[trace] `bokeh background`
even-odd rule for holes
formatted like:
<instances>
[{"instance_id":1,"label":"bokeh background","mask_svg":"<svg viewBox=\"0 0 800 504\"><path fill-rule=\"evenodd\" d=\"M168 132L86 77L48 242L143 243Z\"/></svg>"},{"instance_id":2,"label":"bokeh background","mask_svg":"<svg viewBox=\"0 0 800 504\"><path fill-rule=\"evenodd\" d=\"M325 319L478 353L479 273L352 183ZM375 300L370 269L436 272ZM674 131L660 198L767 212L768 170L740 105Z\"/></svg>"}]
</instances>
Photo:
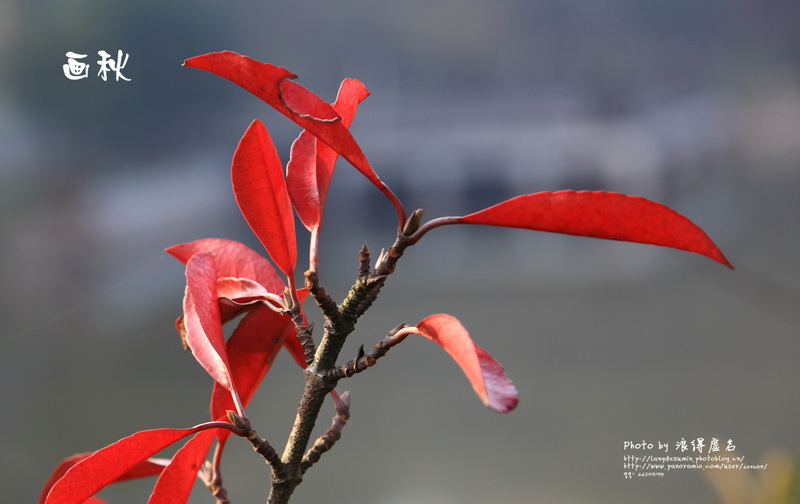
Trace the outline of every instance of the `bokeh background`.
<instances>
[{"instance_id":1,"label":"bokeh background","mask_svg":"<svg viewBox=\"0 0 800 504\"><path fill-rule=\"evenodd\" d=\"M182 347L171 323L181 310L183 268L162 251L168 245L210 236L237 239L259 248L232 201L227 171L236 142L254 117L265 120L284 159L298 128L239 88L205 72L180 67L189 56L228 48L299 73L301 83L331 101L342 77L360 78L374 93L360 108L352 130L377 171L412 210L423 206L428 217L467 213L520 193L562 189L602 189L637 194L666 203L704 227L738 269L734 272L696 255L648 246L501 229L440 229L410 250L344 353L375 344L393 326L442 311L459 317L477 342L503 363L522 394L518 409L505 417L484 409L448 355L421 338L405 342L374 368L342 385L353 393L353 416L340 443L311 470L295 500L383 504L504 502L623 503L780 502L760 499L767 486L779 495L800 454L800 198L800 4L794 0L446 0L211 2L200 1L0 0L0 474L5 502L33 502L52 467L69 454L96 449L140 429L191 426L205 420L211 381ZM343 164L333 182L322 245L321 280L338 299L354 280L358 248L365 239L376 253L393 239L392 209L368 183ZM731 440L751 464L770 455L768 470L714 475L693 471L670 472L663 478L623 479L624 441L676 442L695 438ZM280 356L249 411L259 433L282 449L300 392L300 372L286 355ZM233 503L264 502L267 491L266 470L246 443L229 443L225 477ZM69 50L96 58L99 50L129 53L124 82L101 81L93 60L88 80L70 81L61 72ZM146 502L153 480L118 484L104 494L113 503ZM199 486L191 502L212 502ZM330 407L319 424L327 429Z\"/></svg>"}]
</instances>

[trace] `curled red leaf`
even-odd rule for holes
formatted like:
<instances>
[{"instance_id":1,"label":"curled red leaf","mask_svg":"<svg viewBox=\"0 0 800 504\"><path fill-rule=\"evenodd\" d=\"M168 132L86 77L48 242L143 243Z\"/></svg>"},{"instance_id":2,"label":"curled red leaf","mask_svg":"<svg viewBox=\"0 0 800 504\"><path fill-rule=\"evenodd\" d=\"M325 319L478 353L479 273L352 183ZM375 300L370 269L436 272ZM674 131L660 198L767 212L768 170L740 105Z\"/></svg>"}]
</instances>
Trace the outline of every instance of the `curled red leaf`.
<instances>
[{"instance_id":1,"label":"curled red leaf","mask_svg":"<svg viewBox=\"0 0 800 504\"><path fill-rule=\"evenodd\" d=\"M519 398L517 390L506 374L502 366L484 350L473 342L468 332L456 318L445 314L436 314L426 318L416 325L419 334L439 344L453 359L461 368L467 377L477 395L486 406L495 411L503 413L509 412L517 406Z\"/></svg>"},{"instance_id":2,"label":"curled red leaf","mask_svg":"<svg viewBox=\"0 0 800 504\"><path fill-rule=\"evenodd\" d=\"M219 304L217 297L217 279L213 253L202 253L193 255L186 265L186 290L183 306L184 312L185 340L196 359L214 380L235 395L235 387L230 374L226 353Z\"/></svg>"},{"instance_id":3,"label":"curled red leaf","mask_svg":"<svg viewBox=\"0 0 800 504\"><path fill-rule=\"evenodd\" d=\"M290 317L275 312L264 304L267 297L274 303L274 294L284 291L284 284L269 261L242 243L221 239L204 239L171 247L166 250L182 262L187 263L197 254L212 254L216 273L216 296L220 306L221 322L225 322L242 313L246 314L225 344L225 353L229 372L243 405L246 406L281 346L285 346L301 367L305 367L305 355L294 330ZM211 420L225 420L227 411L236 409L231 394L220 383L215 381L211 404ZM303 288L297 290L297 297L301 305L309 293ZM219 436L225 439L228 431L220 431ZM177 326L186 329L182 317ZM265 285L273 285L268 290Z\"/></svg>"},{"instance_id":4,"label":"curled red leaf","mask_svg":"<svg viewBox=\"0 0 800 504\"><path fill-rule=\"evenodd\" d=\"M281 294L285 286L279 274L268 260L242 243L231 240L211 238L180 244L165 249L184 264L196 253L213 253L217 278L217 296L220 300L221 320L223 324L256 307L255 298L263 299L266 293ZM176 327L180 333L185 346L185 327L182 315L176 322ZM243 295L248 294L244 288L253 295L253 299L242 299Z\"/></svg>"},{"instance_id":5,"label":"curled red leaf","mask_svg":"<svg viewBox=\"0 0 800 504\"><path fill-rule=\"evenodd\" d=\"M231 171L232 175L233 190L241 212L277 267L286 275L291 277L296 263L296 248L294 224L294 218L280 159L265 126L256 119L244 134L234 154Z\"/></svg>"},{"instance_id":6,"label":"curled red leaf","mask_svg":"<svg viewBox=\"0 0 800 504\"><path fill-rule=\"evenodd\" d=\"M225 277L221 277L217 279L217 295L221 302L228 304L232 304L236 307L245 307L263 301L268 301L281 307L282 298L276 294L269 292L266 288L256 281L247 278ZM223 323L227 320L223 315L222 319Z\"/></svg>"},{"instance_id":7,"label":"curled red leaf","mask_svg":"<svg viewBox=\"0 0 800 504\"><path fill-rule=\"evenodd\" d=\"M232 240L216 238L207 238L168 247L166 251L185 265L195 253L210 252L214 254L216 272L219 277L247 278L256 281L270 292L278 294L282 293L285 286L283 280L269 261L257 252L240 242Z\"/></svg>"}]
</instances>

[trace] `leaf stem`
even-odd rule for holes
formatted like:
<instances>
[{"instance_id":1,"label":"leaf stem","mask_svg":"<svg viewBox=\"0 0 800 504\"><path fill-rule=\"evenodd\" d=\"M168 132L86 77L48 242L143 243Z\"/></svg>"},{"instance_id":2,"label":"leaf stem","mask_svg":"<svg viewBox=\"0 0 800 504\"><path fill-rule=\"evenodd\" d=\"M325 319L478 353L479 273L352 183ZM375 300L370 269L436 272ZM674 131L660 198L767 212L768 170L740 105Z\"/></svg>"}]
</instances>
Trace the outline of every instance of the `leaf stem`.
<instances>
[{"instance_id":1,"label":"leaf stem","mask_svg":"<svg viewBox=\"0 0 800 504\"><path fill-rule=\"evenodd\" d=\"M417 243L426 233L435 228L446 225L458 224L461 223L462 217L460 216L446 216L433 219L423 224L412 234L408 236L407 245L409 246Z\"/></svg>"}]
</instances>

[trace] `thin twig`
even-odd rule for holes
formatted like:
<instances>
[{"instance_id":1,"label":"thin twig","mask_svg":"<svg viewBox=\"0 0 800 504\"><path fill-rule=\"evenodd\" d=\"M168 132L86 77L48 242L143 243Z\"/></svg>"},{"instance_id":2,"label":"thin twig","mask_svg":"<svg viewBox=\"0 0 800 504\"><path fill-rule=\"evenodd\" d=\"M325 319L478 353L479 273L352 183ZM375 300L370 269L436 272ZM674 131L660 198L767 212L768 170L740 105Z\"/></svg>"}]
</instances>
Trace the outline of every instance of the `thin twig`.
<instances>
[{"instance_id":1,"label":"thin twig","mask_svg":"<svg viewBox=\"0 0 800 504\"><path fill-rule=\"evenodd\" d=\"M416 327L409 327L405 324L401 324L388 333L386 337L374 346L371 352L365 353L363 347L360 347L356 358L342 365L330 370L326 375L326 379L330 380L334 382L346 377L350 377L365 370L370 367L374 366L379 358L383 357L393 347L405 339L408 335L417 332Z\"/></svg>"},{"instance_id":2,"label":"thin twig","mask_svg":"<svg viewBox=\"0 0 800 504\"><path fill-rule=\"evenodd\" d=\"M350 401L349 392L344 392L340 397L334 396L336 403L336 412L333 418L331 427L321 436L317 439L312 447L304 456L300 466L301 473L304 473L314 464L320 459L321 455L330 450L333 446L341 437L343 428L350 416Z\"/></svg>"},{"instance_id":3,"label":"thin twig","mask_svg":"<svg viewBox=\"0 0 800 504\"><path fill-rule=\"evenodd\" d=\"M225 441L220 442L218 441L215 447L214 454L211 462L207 461L204 463L200 471L199 477L207 487L216 500L216 504L230 504L226 490L222 484L222 477L220 467L222 453Z\"/></svg>"},{"instance_id":4,"label":"thin twig","mask_svg":"<svg viewBox=\"0 0 800 504\"><path fill-rule=\"evenodd\" d=\"M217 504L230 504L226 490L222 485L222 479L217 467L216 470L213 464L207 461L203 466L201 470L201 479L215 498ZM219 450L219 444L215 453L215 461Z\"/></svg>"},{"instance_id":5,"label":"thin twig","mask_svg":"<svg viewBox=\"0 0 800 504\"><path fill-rule=\"evenodd\" d=\"M274 480L281 481L286 479L286 465L281 461L281 457L266 439L260 437L252 427L248 420L231 411L227 411L228 417L235 426L244 431L243 435L251 444L256 452L264 458L267 463L271 466Z\"/></svg>"}]
</instances>

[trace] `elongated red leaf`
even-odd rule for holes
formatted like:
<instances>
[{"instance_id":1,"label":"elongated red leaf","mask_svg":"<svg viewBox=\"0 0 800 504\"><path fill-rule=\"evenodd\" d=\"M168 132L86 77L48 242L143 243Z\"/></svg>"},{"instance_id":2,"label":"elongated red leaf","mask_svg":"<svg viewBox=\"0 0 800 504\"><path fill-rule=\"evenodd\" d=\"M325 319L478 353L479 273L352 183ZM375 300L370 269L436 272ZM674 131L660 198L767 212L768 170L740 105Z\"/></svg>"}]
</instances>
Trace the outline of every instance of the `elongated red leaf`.
<instances>
[{"instance_id":1,"label":"elongated red leaf","mask_svg":"<svg viewBox=\"0 0 800 504\"><path fill-rule=\"evenodd\" d=\"M287 187L296 211L300 219L309 231L319 227L331 179L333 174L338 153L307 131L303 130L293 144L287 168ZM345 79L341 85L333 109L341 116L344 127L349 128L355 115L358 104L368 96L369 92L361 82L354 79Z\"/></svg>"},{"instance_id":2,"label":"elongated red leaf","mask_svg":"<svg viewBox=\"0 0 800 504\"><path fill-rule=\"evenodd\" d=\"M46 498L45 504L81 504L107 485L114 482L148 458L181 439L208 428L202 424L188 429L157 429L142 431L120 440L91 454L71 467L52 487Z\"/></svg>"},{"instance_id":3,"label":"elongated red leaf","mask_svg":"<svg viewBox=\"0 0 800 504\"><path fill-rule=\"evenodd\" d=\"M234 383L231 378L226 353L219 304L217 297L217 278L213 254L209 253L196 254L187 262L186 269L187 283L183 306L186 343L191 350L196 359L215 381L231 392L235 393Z\"/></svg>"},{"instance_id":4,"label":"elongated red leaf","mask_svg":"<svg viewBox=\"0 0 800 504\"><path fill-rule=\"evenodd\" d=\"M197 433L176 452L170 463L161 474L148 501L148 504L183 504L187 502L199 472L204 462L215 433L212 429Z\"/></svg>"},{"instance_id":5,"label":"elongated red leaf","mask_svg":"<svg viewBox=\"0 0 800 504\"><path fill-rule=\"evenodd\" d=\"M500 364L481 348L472 342L469 334L459 321L450 315L442 314L436 314L428 317L416 325L418 333L442 346L461 368L467 377L476 393L485 405L494 411L505 413L514 409L518 402L518 392Z\"/></svg>"},{"instance_id":6,"label":"elongated red leaf","mask_svg":"<svg viewBox=\"0 0 800 504\"><path fill-rule=\"evenodd\" d=\"M257 252L240 242L231 240L215 238L208 238L180 244L167 248L166 251L184 264L196 253L210 252L214 254L215 262L215 268L219 277L234 277L255 280L270 292L278 294L282 293L285 285L281 277L269 261Z\"/></svg>"},{"instance_id":7,"label":"elongated red leaf","mask_svg":"<svg viewBox=\"0 0 800 504\"><path fill-rule=\"evenodd\" d=\"M170 462L168 459L148 459L141 462L116 479L115 482L157 475L161 473L166 465ZM37 504L43 504L52 487L68 470L79 462L89 457L93 453L90 452L73 455L63 460L53 471L44 486L37 501ZM103 502L101 499L94 498L98 503Z\"/></svg>"},{"instance_id":8,"label":"elongated red leaf","mask_svg":"<svg viewBox=\"0 0 800 504\"><path fill-rule=\"evenodd\" d=\"M255 120L244 134L234 154L232 166L232 176L233 190L240 209L246 220L267 251L272 260L285 275L291 276L296 263L296 249L294 219L291 203L287 191L281 162L266 128L261 121Z\"/></svg>"},{"instance_id":9,"label":"elongated red leaf","mask_svg":"<svg viewBox=\"0 0 800 504\"><path fill-rule=\"evenodd\" d=\"M556 192L542 192L515 197L483 210L458 218L460 223L513 227L607 239L635 242L670 247L704 255L732 268L730 264L719 249L701 228L685 217L666 206L641 197L610 192L565 190Z\"/></svg>"},{"instance_id":10,"label":"elongated red leaf","mask_svg":"<svg viewBox=\"0 0 800 504\"><path fill-rule=\"evenodd\" d=\"M324 198L317 179L317 139L304 129L291 145L290 158L286 168L286 177L287 189L298 216L306 229L310 231L319 227L321 218Z\"/></svg>"},{"instance_id":11,"label":"elongated red leaf","mask_svg":"<svg viewBox=\"0 0 800 504\"><path fill-rule=\"evenodd\" d=\"M286 69L258 61L230 51L222 51L189 58L184 62L185 66L206 70L237 84L261 99L331 147L363 174L393 203L401 225L405 220L405 213L398 199L380 179L374 171L357 143L336 113L332 106L310 91L290 80L298 76Z\"/></svg>"}]
</instances>

